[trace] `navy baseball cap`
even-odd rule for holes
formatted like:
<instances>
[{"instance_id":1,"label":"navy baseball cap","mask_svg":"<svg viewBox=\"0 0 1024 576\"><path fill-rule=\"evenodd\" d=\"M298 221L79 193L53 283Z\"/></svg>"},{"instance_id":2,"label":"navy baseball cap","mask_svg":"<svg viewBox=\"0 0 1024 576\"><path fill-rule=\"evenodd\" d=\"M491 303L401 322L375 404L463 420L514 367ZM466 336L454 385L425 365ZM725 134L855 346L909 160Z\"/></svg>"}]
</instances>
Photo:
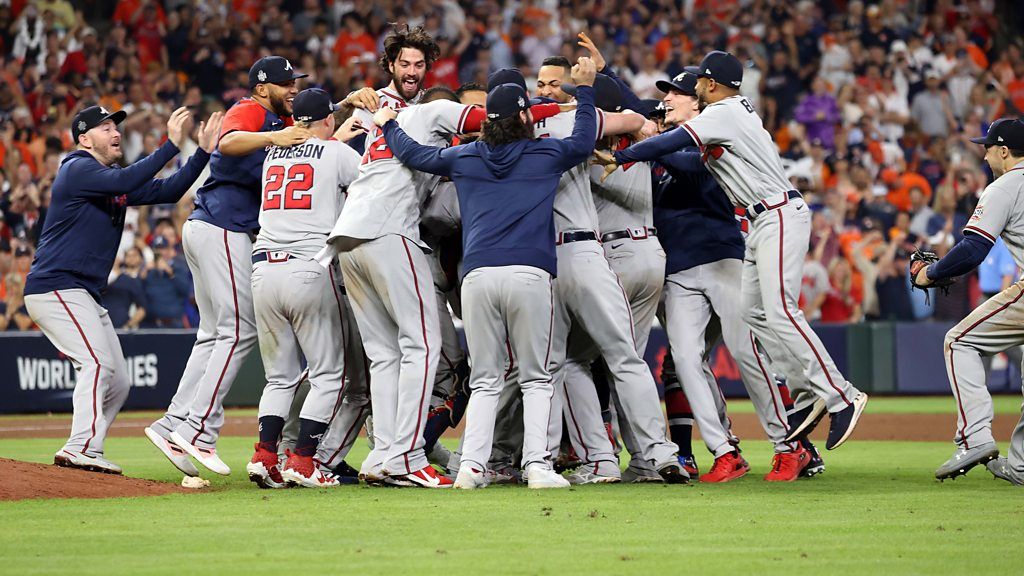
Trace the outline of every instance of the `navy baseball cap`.
<instances>
[{"instance_id":1,"label":"navy baseball cap","mask_svg":"<svg viewBox=\"0 0 1024 576\"><path fill-rule=\"evenodd\" d=\"M595 91L595 106L598 108L607 112L617 112L621 111L623 103L623 98L621 90L617 83L607 75L597 74L594 83L593 87ZM562 91L571 96L575 97L577 88L574 84L561 84Z\"/></svg>"},{"instance_id":2,"label":"navy baseball cap","mask_svg":"<svg viewBox=\"0 0 1024 576\"><path fill-rule=\"evenodd\" d=\"M513 68L502 68L495 71L488 76L487 91L489 92L495 88L504 84L516 84L523 88L524 91L528 91L525 79L520 70Z\"/></svg>"},{"instance_id":3,"label":"navy baseball cap","mask_svg":"<svg viewBox=\"0 0 1024 576\"><path fill-rule=\"evenodd\" d=\"M105 108L100 106L91 106L80 111L74 116L71 127L72 131L73 141L77 144L80 135L108 120L112 120L115 124L119 124L126 118L127 114L124 110L111 113Z\"/></svg>"},{"instance_id":4,"label":"navy baseball cap","mask_svg":"<svg viewBox=\"0 0 1024 576\"><path fill-rule=\"evenodd\" d=\"M675 89L685 95L696 97L696 86L698 75L700 68L693 66L686 66L684 70L669 81L660 80L656 82L656 88L666 94Z\"/></svg>"},{"instance_id":5,"label":"navy baseball cap","mask_svg":"<svg viewBox=\"0 0 1024 576\"><path fill-rule=\"evenodd\" d=\"M500 85L489 91L486 102L487 119L492 120L498 120L510 118L527 109L529 104L527 93L523 87L514 83Z\"/></svg>"},{"instance_id":6,"label":"navy baseball cap","mask_svg":"<svg viewBox=\"0 0 1024 576\"><path fill-rule=\"evenodd\" d=\"M741 86L743 74L743 65L735 56L726 52L716 50L708 53L701 62L698 72L698 77L712 78L717 83L736 89Z\"/></svg>"},{"instance_id":7,"label":"navy baseball cap","mask_svg":"<svg viewBox=\"0 0 1024 576\"><path fill-rule=\"evenodd\" d=\"M255 88L258 84L265 83L284 83L295 79L307 77L309 75L295 72L290 62L285 58L278 56L268 56L260 59L250 68L249 75L249 88Z\"/></svg>"},{"instance_id":8,"label":"navy baseball cap","mask_svg":"<svg viewBox=\"0 0 1024 576\"><path fill-rule=\"evenodd\" d=\"M995 121L991 124L987 133L984 137L970 139L971 142L987 146L1005 146L1012 149L1020 150L1024 150L1024 122L1018 119L1006 118L1002 118Z\"/></svg>"},{"instance_id":9,"label":"navy baseball cap","mask_svg":"<svg viewBox=\"0 0 1024 576\"><path fill-rule=\"evenodd\" d=\"M300 92L295 97L293 101L293 119L298 122L312 122L320 120L326 117L338 109L327 92L319 88L309 88Z\"/></svg>"}]
</instances>

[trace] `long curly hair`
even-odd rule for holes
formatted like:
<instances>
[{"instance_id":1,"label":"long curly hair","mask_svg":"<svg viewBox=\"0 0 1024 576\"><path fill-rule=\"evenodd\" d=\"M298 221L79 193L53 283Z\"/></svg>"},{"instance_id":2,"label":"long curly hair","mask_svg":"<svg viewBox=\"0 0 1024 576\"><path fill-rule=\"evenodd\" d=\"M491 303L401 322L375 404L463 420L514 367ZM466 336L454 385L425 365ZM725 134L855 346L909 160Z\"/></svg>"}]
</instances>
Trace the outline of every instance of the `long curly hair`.
<instances>
[{"instance_id":1,"label":"long curly hair","mask_svg":"<svg viewBox=\"0 0 1024 576\"><path fill-rule=\"evenodd\" d=\"M440 48L432 36L419 26L411 28L400 29L396 26L394 31L385 38L382 53L378 63L385 73L391 74L390 67L398 58L403 48L409 48L421 51L424 56L428 71L434 62L440 57Z\"/></svg>"}]
</instances>

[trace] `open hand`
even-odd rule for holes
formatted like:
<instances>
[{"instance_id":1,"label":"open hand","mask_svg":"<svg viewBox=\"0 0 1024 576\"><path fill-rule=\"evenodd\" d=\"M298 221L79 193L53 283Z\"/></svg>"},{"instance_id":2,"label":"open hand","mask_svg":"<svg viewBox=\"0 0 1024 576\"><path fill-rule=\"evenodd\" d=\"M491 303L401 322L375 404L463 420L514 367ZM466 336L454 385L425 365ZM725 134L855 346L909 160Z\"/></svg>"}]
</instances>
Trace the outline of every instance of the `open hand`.
<instances>
[{"instance_id":1,"label":"open hand","mask_svg":"<svg viewBox=\"0 0 1024 576\"><path fill-rule=\"evenodd\" d=\"M373 88L369 87L364 87L352 92L343 100L342 104L348 106L366 110L372 113L378 111L379 101L379 96Z\"/></svg>"},{"instance_id":2,"label":"open hand","mask_svg":"<svg viewBox=\"0 0 1024 576\"><path fill-rule=\"evenodd\" d=\"M606 178L616 171L619 167L613 155L607 151L595 150L593 154L593 158L590 163L594 165L599 165L604 167L604 171L600 179L602 183L606 180Z\"/></svg>"},{"instance_id":3,"label":"open hand","mask_svg":"<svg viewBox=\"0 0 1024 576\"><path fill-rule=\"evenodd\" d=\"M167 129L168 139L177 147L181 150L185 133L185 123L191 119L191 113L187 107L180 107L172 113L167 123Z\"/></svg>"},{"instance_id":4,"label":"open hand","mask_svg":"<svg viewBox=\"0 0 1024 576\"><path fill-rule=\"evenodd\" d=\"M200 123L197 133L198 146L208 153L212 153L216 146L219 139L220 132L225 112L219 111L213 113L206 121Z\"/></svg>"},{"instance_id":5,"label":"open hand","mask_svg":"<svg viewBox=\"0 0 1024 576\"><path fill-rule=\"evenodd\" d=\"M273 146L290 147L303 143L312 136L312 132L307 128L294 125L279 131L271 132L271 142Z\"/></svg>"}]
</instances>

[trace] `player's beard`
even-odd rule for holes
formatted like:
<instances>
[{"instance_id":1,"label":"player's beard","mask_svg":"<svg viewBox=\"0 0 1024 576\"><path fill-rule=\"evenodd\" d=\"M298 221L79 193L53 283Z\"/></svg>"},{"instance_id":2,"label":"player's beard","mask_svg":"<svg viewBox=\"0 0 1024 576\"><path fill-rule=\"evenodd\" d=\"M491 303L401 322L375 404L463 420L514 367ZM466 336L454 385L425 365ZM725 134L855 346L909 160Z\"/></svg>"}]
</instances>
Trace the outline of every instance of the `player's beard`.
<instances>
[{"instance_id":1,"label":"player's beard","mask_svg":"<svg viewBox=\"0 0 1024 576\"><path fill-rule=\"evenodd\" d=\"M94 145L94 152L104 160L104 164L108 166L112 165L122 158L123 154L120 145L116 147L112 145L112 141L101 145L98 144Z\"/></svg>"},{"instance_id":2,"label":"player's beard","mask_svg":"<svg viewBox=\"0 0 1024 576\"><path fill-rule=\"evenodd\" d=\"M290 110L286 101L288 94L279 94L271 93L269 100L273 112L279 117L283 118L291 116L292 111Z\"/></svg>"},{"instance_id":3,"label":"player's beard","mask_svg":"<svg viewBox=\"0 0 1024 576\"><path fill-rule=\"evenodd\" d=\"M425 77L414 74L407 74L403 76L395 78L396 89L404 100L409 101L415 98L420 93ZM406 81L414 82L415 87L411 89L411 92L407 92L406 87Z\"/></svg>"}]
</instances>

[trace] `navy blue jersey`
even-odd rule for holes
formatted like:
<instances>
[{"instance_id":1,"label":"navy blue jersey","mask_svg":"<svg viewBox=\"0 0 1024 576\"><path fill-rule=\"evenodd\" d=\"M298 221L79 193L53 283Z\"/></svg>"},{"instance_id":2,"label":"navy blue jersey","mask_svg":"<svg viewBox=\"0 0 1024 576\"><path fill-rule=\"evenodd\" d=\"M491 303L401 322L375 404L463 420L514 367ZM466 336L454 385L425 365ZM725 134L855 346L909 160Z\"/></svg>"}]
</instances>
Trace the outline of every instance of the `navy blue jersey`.
<instances>
[{"instance_id":1,"label":"navy blue jersey","mask_svg":"<svg viewBox=\"0 0 1024 576\"><path fill-rule=\"evenodd\" d=\"M126 206L169 203L177 202L199 176L210 156L201 149L175 174L165 179L152 179L179 151L169 140L150 155L125 168L104 166L86 151L80 150L71 153L63 160L51 189L51 203L37 249L26 283L25 294L41 294L62 289L84 288L98 302L107 282L122 235Z\"/></svg>"},{"instance_id":2,"label":"navy blue jersey","mask_svg":"<svg viewBox=\"0 0 1024 576\"><path fill-rule=\"evenodd\" d=\"M220 153L219 148L212 154L209 177L196 193L195 210L189 218L202 221L233 232L250 232L257 229L260 205L262 168L267 150L258 150L244 156L227 156ZM277 131L293 124L291 117L281 118L251 98L243 98L229 109L224 117L220 138L234 131L257 132Z\"/></svg>"},{"instance_id":3,"label":"navy blue jersey","mask_svg":"<svg viewBox=\"0 0 1024 576\"><path fill-rule=\"evenodd\" d=\"M697 148L689 148L659 158L654 177L661 178L655 188L653 216L659 239L666 253L666 275L727 258L740 259L744 257L745 244L732 204L701 160L701 154Z\"/></svg>"}]
</instances>

